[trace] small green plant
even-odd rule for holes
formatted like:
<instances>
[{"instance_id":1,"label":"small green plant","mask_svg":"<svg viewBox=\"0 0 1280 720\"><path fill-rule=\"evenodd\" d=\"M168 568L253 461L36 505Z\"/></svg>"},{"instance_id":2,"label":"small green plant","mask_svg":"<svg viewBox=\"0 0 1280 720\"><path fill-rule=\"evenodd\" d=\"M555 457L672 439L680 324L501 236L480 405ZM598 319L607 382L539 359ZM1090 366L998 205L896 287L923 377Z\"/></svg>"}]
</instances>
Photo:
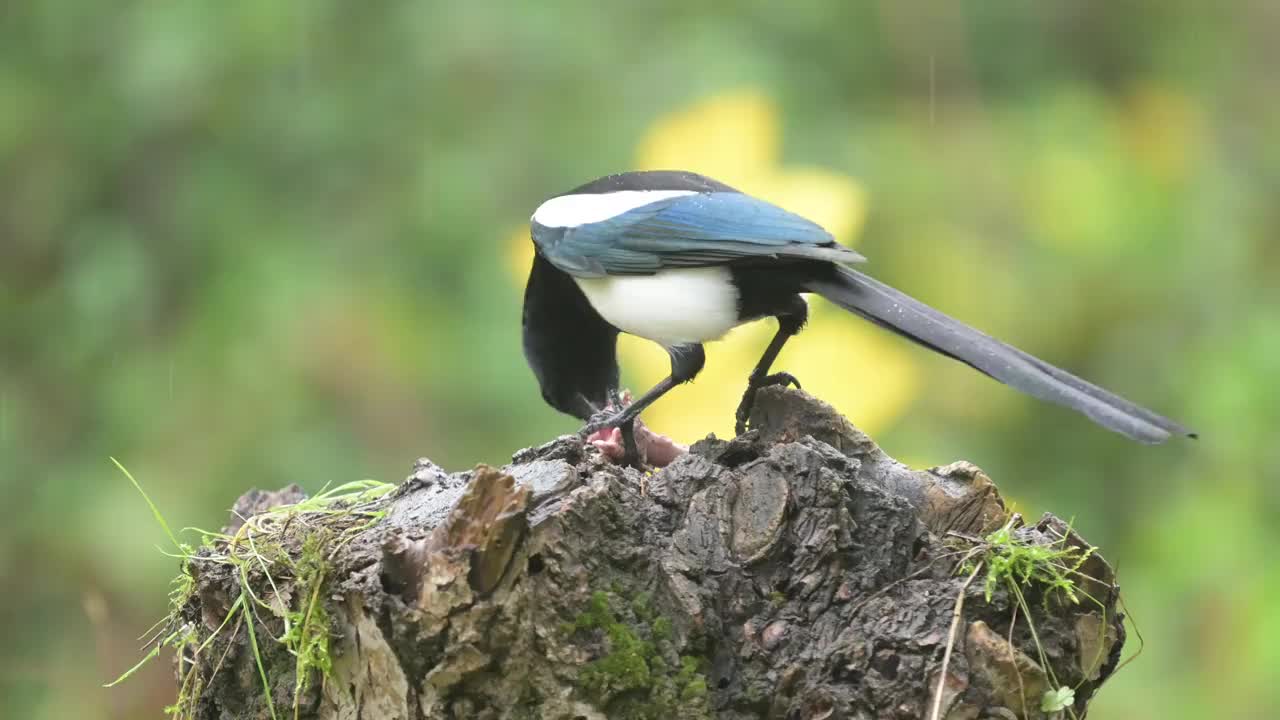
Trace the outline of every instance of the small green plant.
<instances>
[{"instance_id":1,"label":"small green plant","mask_svg":"<svg viewBox=\"0 0 1280 720\"><path fill-rule=\"evenodd\" d=\"M965 543L955 572L966 576L957 597L940 677L945 674L960 618L964 594L978 576L983 574L984 598L990 604L997 589L1005 588L1014 601L1014 613L1010 625L1010 637L1020 612L1023 616L1038 654L1040 664L1055 689L1045 691L1039 706L1045 712L1065 711L1074 719L1075 689L1061 684L1047 658L1026 599L1026 589L1039 586L1043 606L1047 609L1052 598L1060 597L1073 604L1079 604L1082 596L1103 611L1105 632L1105 605L1079 587L1077 579L1093 579L1081 572L1081 568L1096 551L1094 547L1081 548L1067 541L1072 534L1070 524L1058 539L1045 543L1038 542L1018 532L1020 517L1014 513L1002 526L981 538L976 538L953 534ZM930 720L939 717L943 682L939 679Z\"/></svg>"},{"instance_id":2,"label":"small green plant","mask_svg":"<svg viewBox=\"0 0 1280 720\"><path fill-rule=\"evenodd\" d=\"M1047 690L1042 698L1040 705L1040 710L1044 712L1058 712L1073 706L1075 701L1075 693L1074 689L1063 686L1056 689Z\"/></svg>"},{"instance_id":3,"label":"small green plant","mask_svg":"<svg viewBox=\"0 0 1280 720\"><path fill-rule=\"evenodd\" d=\"M1039 584L1045 589L1042 598L1046 606L1056 590L1074 604L1079 604L1080 591L1074 578L1080 576L1080 568L1097 549L1093 547L1082 549L1067 542L1071 526L1062 537L1050 544L1039 544L1019 538L1015 530L1016 516L985 537L983 541L973 546L957 572L964 574L979 564L986 569L984 588L985 599L990 602L996 589L1002 585L1021 598L1021 588ZM1100 605L1096 599L1089 598Z\"/></svg>"},{"instance_id":4,"label":"small green plant","mask_svg":"<svg viewBox=\"0 0 1280 720\"><path fill-rule=\"evenodd\" d=\"M180 571L171 588L169 613L144 636L151 650L133 667L107 686L120 684L168 647L177 653L180 685L177 701L165 711L176 719L190 718L204 686L220 671L232 641L243 630L263 687L264 699L273 720L278 720L267 669L258 628L267 629L261 611L278 617L284 629L278 637L267 636L294 657L293 717L299 717L301 699L317 675L323 679L331 673L329 616L322 600L332 557L341 547L384 516L381 502L396 486L371 480L346 483L293 504L278 506L245 519L233 534L184 527L182 532L199 534L199 546L181 542L138 481L113 457L116 465L141 495L175 549L165 553L180 559ZM238 579L239 591L217 628L201 638L198 625L184 620L183 612L195 588L195 568L203 564L227 566ZM210 658L208 652L225 632L231 633L219 658ZM282 594L281 585L287 580L292 595ZM296 598L296 608L285 598Z\"/></svg>"},{"instance_id":5,"label":"small green plant","mask_svg":"<svg viewBox=\"0 0 1280 720\"><path fill-rule=\"evenodd\" d=\"M105 684L105 687L114 687L129 678L167 647L175 649L180 659L184 657L184 652L194 640L194 628L175 622L182 607L187 603L194 588L194 577L190 572L188 561L195 552L190 545L180 542L161 512L133 475L114 456L111 460L142 497L158 524L172 543L174 549L164 553L182 559L180 574L171 582L170 597L170 611L167 617L159 621L144 634L144 646L151 646L150 651L137 663L112 682Z\"/></svg>"}]
</instances>

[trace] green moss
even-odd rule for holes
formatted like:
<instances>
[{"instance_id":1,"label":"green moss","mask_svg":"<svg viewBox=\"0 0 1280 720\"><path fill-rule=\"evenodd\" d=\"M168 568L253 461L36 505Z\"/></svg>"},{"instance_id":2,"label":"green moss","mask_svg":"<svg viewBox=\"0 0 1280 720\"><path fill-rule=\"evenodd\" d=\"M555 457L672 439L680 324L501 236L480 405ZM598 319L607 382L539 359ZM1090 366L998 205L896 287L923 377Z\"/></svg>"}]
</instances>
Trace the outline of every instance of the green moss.
<instances>
[{"instance_id":1,"label":"green moss","mask_svg":"<svg viewBox=\"0 0 1280 720\"><path fill-rule=\"evenodd\" d=\"M684 655L681 659L681 669L677 676L676 681L677 686L681 687L680 695L681 701L688 702L705 700L708 691L705 678L699 670L697 659Z\"/></svg>"},{"instance_id":2,"label":"green moss","mask_svg":"<svg viewBox=\"0 0 1280 720\"><path fill-rule=\"evenodd\" d=\"M658 617L653 622L651 626L652 634L655 641L664 641L671 639L672 628L670 620L665 617Z\"/></svg>"},{"instance_id":3,"label":"green moss","mask_svg":"<svg viewBox=\"0 0 1280 720\"><path fill-rule=\"evenodd\" d=\"M609 607L609 595L603 591L595 591L592 595L587 609L575 619L574 626L579 630L600 629L605 628L616 622Z\"/></svg>"},{"instance_id":4,"label":"green moss","mask_svg":"<svg viewBox=\"0 0 1280 720\"><path fill-rule=\"evenodd\" d=\"M686 684L681 692L681 700L684 702L690 702L702 700L707 696L707 688L705 678L698 677L691 680Z\"/></svg>"},{"instance_id":5,"label":"green moss","mask_svg":"<svg viewBox=\"0 0 1280 720\"><path fill-rule=\"evenodd\" d=\"M638 619L647 622L652 620L651 594L642 591L635 596L631 602L632 609Z\"/></svg>"},{"instance_id":6,"label":"green moss","mask_svg":"<svg viewBox=\"0 0 1280 720\"><path fill-rule=\"evenodd\" d=\"M329 572L329 565L323 551L332 541L332 533L322 526L306 536L296 561L290 563L295 574L297 593L302 599L297 610L288 612L289 626L283 640L290 652L296 657L294 703L309 688L316 672L326 677L332 674L332 662L330 651L329 614L321 599Z\"/></svg>"},{"instance_id":7,"label":"green moss","mask_svg":"<svg viewBox=\"0 0 1280 720\"><path fill-rule=\"evenodd\" d=\"M620 602L615 593L593 592L586 610L577 617L572 625L574 632L602 640L605 654L584 666L579 677L579 686L587 697L605 711L609 717L625 720L666 720L673 718L700 720L710 717L707 683L702 671L704 662L693 656L680 656L676 665L674 651L670 648L671 622L668 618L654 616L650 595L637 594L629 603Z\"/></svg>"},{"instance_id":8,"label":"green moss","mask_svg":"<svg viewBox=\"0 0 1280 720\"><path fill-rule=\"evenodd\" d=\"M592 662L585 668L581 678L584 689L599 699L629 691L647 689L652 683L648 661L652 654L652 648L621 623L608 627L609 651L605 656Z\"/></svg>"},{"instance_id":9,"label":"green moss","mask_svg":"<svg viewBox=\"0 0 1280 720\"><path fill-rule=\"evenodd\" d=\"M1080 591L1075 581L1081 567L1097 549L1093 547L1082 549L1068 543L1065 535L1057 541L1049 544L1037 544L1020 539L1015 532L1015 522L1012 518L1001 527L986 536L981 543L971 548L966 562L962 563L961 572L968 573L979 565L986 569L984 589L986 601L990 602L996 589L1003 586L1020 595L1020 588L1039 584L1044 589L1043 600L1046 605L1055 593L1059 593L1073 604L1078 604ZM1095 604L1102 605L1096 599L1089 597Z\"/></svg>"}]
</instances>

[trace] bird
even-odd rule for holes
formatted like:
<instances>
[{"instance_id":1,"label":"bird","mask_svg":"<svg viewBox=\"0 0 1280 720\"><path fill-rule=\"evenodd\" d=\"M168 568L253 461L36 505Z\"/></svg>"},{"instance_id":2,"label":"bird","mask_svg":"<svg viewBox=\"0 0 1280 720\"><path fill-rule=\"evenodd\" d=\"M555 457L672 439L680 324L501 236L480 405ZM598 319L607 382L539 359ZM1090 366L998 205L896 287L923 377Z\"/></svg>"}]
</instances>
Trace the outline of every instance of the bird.
<instances>
[{"instance_id":1,"label":"bird","mask_svg":"<svg viewBox=\"0 0 1280 720\"><path fill-rule=\"evenodd\" d=\"M585 422L580 435L619 427L625 446L624 463L639 463L634 424L642 411L680 384L692 381L705 366L704 343L719 339L736 326L772 316L779 327L750 374L735 414L735 432L744 434L758 390L771 385L799 385L798 379L786 372L770 372L781 349L809 320L805 294L816 294L851 313L919 345L957 361L1030 396L1078 411L1099 425L1145 444L1161 443L1173 436L1198 436L1188 428L971 327L853 268L866 258L841 244L819 224L704 175L678 170L628 171L602 177L550 198L537 207L529 222L535 252L523 297L522 348L546 404ZM621 332L658 342L670 354L670 374L628 405L621 406L616 343Z\"/></svg>"}]
</instances>

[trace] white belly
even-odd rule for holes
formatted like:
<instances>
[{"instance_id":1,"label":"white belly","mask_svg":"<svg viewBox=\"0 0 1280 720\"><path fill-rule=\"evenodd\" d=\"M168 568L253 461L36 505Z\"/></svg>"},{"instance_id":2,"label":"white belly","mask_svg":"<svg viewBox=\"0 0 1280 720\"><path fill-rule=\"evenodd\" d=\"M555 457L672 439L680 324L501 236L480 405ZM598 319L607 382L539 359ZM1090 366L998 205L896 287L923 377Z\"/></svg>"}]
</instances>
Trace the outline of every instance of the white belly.
<instances>
[{"instance_id":1,"label":"white belly","mask_svg":"<svg viewBox=\"0 0 1280 720\"><path fill-rule=\"evenodd\" d=\"M609 276L601 278L574 278L578 285L595 308L606 321L625 332L650 339L669 347L718 339L739 323L737 306L738 294L726 267L663 270L654 275L638 276Z\"/></svg>"}]
</instances>

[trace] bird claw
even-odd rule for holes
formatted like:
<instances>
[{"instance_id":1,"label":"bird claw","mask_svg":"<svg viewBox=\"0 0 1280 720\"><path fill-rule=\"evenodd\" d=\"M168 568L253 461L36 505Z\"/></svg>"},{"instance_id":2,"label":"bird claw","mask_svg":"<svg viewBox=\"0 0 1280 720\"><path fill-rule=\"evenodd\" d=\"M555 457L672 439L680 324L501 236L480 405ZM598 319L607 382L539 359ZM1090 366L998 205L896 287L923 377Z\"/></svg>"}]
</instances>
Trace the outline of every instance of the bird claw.
<instances>
[{"instance_id":1,"label":"bird claw","mask_svg":"<svg viewBox=\"0 0 1280 720\"><path fill-rule=\"evenodd\" d=\"M791 374L786 372L777 372L764 377L757 386L757 390L761 387L774 386L780 385L785 387L789 385L793 385L798 389L802 387L797 378Z\"/></svg>"},{"instance_id":2,"label":"bird claw","mask_svg":"<svg viewBox=\"0 0 1280 720\"><path fill-rule=\"evenodd\" d=\"M757 391L763 387L776 386L780 385L784 387L792 385L798 389L802 387L797 378L786 372L777 372L757 379L753 377L750 380L735 414L735 434L740 435L746 432L750 412L753 407Z\"/></svg>"},{"instance_id":3,"label":"bird claw","mask_svg":"<svg viewBox=\"0 0 1280 720\"><path fill-rule=\"evenodd\" d=\"M629 391L615 391L610 393L608 406L594 413L578 434L585 441L595 446L608 458L622 465L643 469L648 465L663 467L688 451L687 447L648 429L640 419L634 417L630 434L623 430L625 409L633 403Z\"/></svg>"},{"instance_id":4,"label":"bird claw","mask_svg":"<svg viewBox=\"0 0 1280 720\"><path fill-rule=\"evenodd\" d=\"M603 409L597 410L589 417L587 423L577 432L581 438L586 439L604 430L617 427L621 424L623 412L631 403L631 395L629 391L613 389L609 391L606 405Z\"/></svg>"},{"instance_id":5,"label":"bird claw","mask_svg":"<svg viewBox=\"0 0 1280 720\"><path fill-rule=\"evenodd\" d=\"M586 424L578 431L578 435L584 439L602 430L615 427L621 424L623 412L607 408L593 414Z\"/></svg>"}]
</instances>

